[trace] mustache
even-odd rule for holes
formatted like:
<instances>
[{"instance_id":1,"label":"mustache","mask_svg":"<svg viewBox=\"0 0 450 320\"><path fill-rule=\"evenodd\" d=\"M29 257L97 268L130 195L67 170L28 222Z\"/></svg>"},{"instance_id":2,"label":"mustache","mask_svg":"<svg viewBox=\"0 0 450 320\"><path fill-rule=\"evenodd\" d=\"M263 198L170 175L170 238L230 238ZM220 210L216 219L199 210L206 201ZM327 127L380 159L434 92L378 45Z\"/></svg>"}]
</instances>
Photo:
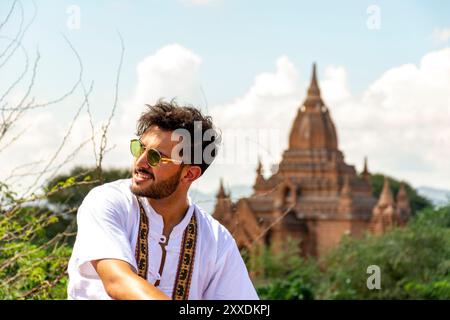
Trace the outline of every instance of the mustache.
<instances>
[{"instance_id":1,"label":"mustache","mask_svg":"<svg viewBox=\"0 0 450 320\"><path fill-rule=\"evenodd\" d=\"M142 173L148 175L153 179L155 178L153 173L150 172L144 168L137 168L135 171L138 173Z\"/></svg>"}]
</instances>

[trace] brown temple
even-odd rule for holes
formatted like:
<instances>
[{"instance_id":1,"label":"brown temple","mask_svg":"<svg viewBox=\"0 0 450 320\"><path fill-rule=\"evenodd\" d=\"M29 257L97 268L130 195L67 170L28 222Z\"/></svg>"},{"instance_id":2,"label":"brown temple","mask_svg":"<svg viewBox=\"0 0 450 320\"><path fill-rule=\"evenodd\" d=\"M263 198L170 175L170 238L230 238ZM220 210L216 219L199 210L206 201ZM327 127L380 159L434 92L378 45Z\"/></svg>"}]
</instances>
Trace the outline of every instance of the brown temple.
<instances>
[{"instance_id":1,"label":"brown temple","mask_svg":"<svg viewBox=\"0 0 450 320\"><path fill-rule=\"evenodd\" d=\"M252 248L257 243L270 244L276 242L281 243L289 238L300 240L301 251L303 255L319 256L336 245L344 235L361 236L365 231L380 234L391 227L404 225L410 217L411 211L405 188L402 183L395 201L387 178L385 180L383 189L378 200L372 195L371 178L367 166L367 158L364 162L364 169L359 176L354 167L345 162L343 153L339 150L336 130L328 108L322 100L314 63L311 81L305 100L298 110L289 135L289 147L283 154L278 171L267 179L263 176L261 162L258 166L252 196L233 202L225 191L221 181L213 216L227 227L235 238L240 248Z\"/></svg>"}]
</instances>

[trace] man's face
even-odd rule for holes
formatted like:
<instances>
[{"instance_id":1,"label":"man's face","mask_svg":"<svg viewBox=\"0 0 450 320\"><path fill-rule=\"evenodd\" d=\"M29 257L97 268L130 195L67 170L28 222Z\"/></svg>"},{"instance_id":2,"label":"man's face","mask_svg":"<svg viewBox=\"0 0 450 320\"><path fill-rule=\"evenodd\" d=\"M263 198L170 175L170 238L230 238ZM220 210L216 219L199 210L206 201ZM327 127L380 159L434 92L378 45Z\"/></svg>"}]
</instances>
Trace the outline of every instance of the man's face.
<instances>
[{"instance_id":1,"label":"man's face","mask_svg":"<svg viewBox=\"0 0 450 320\"><path fill-rule=\"evenodd\" d=\"M170 196L177 188L180 182L183 166L178 164L170 163L160 163L155 167L151 167L147 161L147 151L145 151L142 155L135 159L132 171L132 182L131 191L136 195L156 199L161 199ZM156 126L151 126L141 137L141 141L147 150L151 148L157 149L161 153L162 157L171 158L172 150L178 142L171 140L171 132L165 131Z\"/></svg>"}]
</instances>

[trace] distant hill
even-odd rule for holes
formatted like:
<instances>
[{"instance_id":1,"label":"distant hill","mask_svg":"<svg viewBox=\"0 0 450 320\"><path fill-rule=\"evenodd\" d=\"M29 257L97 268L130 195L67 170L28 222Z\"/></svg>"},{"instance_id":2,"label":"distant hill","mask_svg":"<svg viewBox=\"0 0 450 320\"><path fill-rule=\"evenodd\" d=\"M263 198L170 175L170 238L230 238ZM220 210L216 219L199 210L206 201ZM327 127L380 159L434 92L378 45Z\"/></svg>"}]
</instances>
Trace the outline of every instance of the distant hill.
<instances>
[{"instance_id":1,"label":"distant hill","mask_svg":"<svg viewBox=\"0 0 450 320\"><path fill-rule=\"evenodd\" d=\"M418 188L417 189L418 193L422 196L430 200L434 205L441 206L449 203L450 201L450 190L439 189L423 186Z\"/></svg>"},{"instance_id":2,"label":"distant hill","mask_svg":"<svg viewBox=\"0 0 450 320\"><path fill-rule=\"evenodd\" d=\"M438 189L424 186L416 189L419 195L424 197L431 201L434 205L441 206L446 204L450 202L450 190ZM213 192L209 193L202 192L196 189L192 189L190 192L191 199L196 203L208 213L212 214L214 209L216 198L217 189ZM231 192L232 201L236 201L241 198L250 196L253 190L251 186L245 185L235 185L225 189L227 192Z\"/></svg>"}]
</instances>

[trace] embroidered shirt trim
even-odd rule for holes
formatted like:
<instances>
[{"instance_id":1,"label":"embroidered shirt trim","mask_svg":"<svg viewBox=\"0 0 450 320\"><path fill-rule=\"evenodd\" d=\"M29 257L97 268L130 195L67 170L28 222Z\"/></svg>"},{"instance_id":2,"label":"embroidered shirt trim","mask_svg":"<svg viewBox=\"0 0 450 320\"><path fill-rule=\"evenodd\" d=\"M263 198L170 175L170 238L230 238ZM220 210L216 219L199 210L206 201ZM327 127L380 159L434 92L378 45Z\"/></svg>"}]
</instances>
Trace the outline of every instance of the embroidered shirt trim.
<instances>
[{"instance_id":1,"label":"embroidered shirt trim","mask_svg":"<svg viewBox=\"0 0 450 320\"><path fill-rule=\"evenodd\" d=\"M198 227L195 212L195 210L188 225L184 231L180 255L174 286L172 297L175 300L188 300L189 292L193 271ZM148 250L148 243L149 223L148 218L142 205L138 197L137 199L139 206L140 215L138 237L136 245L135 254L138 270L138 275L147 280L148 265L149 265L148 259L149 255Z\"/></svg>"}]
</instances>

